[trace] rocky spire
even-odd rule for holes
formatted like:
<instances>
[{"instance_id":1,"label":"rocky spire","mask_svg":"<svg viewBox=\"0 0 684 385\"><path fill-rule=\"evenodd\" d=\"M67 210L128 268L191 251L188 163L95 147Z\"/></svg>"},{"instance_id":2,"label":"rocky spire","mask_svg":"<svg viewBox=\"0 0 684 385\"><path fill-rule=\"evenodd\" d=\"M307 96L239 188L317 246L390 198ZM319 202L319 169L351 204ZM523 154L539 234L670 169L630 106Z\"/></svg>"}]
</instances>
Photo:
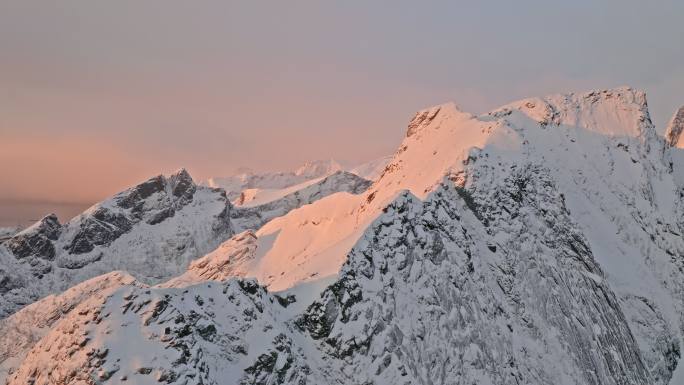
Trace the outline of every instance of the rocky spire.
<instances>
[{"instance_id":1,"label":"rocky spire","mask_svg":"<svg viewBox=\"0 0 684 385\"><path fill-rule=\"evenodd\" d=\"M665 134L665 139L671 146L676 147L680 139L681 135L684 130L684 106L681 106L676 112L673 116L668 125Z\"/></svg>"}]
</instances>

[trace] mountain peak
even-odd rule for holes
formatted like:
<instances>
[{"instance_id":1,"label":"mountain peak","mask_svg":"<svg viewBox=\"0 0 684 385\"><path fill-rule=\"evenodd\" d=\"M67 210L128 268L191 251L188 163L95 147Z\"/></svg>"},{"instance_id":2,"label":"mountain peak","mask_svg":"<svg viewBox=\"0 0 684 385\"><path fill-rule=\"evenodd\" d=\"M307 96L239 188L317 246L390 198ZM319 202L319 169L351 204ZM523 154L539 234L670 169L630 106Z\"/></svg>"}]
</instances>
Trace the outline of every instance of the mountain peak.
<instances>
[{"instance_id":1,"label":"mountain peak","mask_svg":"<svg viewBox=\"0 0 684 385\"><path fill-rule=\"evenodd\" d=\"M523 99L506 105L490 113L490 115L498 116L516 110L543 125L561 125L576 126L611 137L623 136L634 137L640 137L654 129L651 122L645 92L629 87L619 87L611 89L595 90L582 93L557 94L548 96Z\"/></svg>"},{"instance_id":2,"label":"mountain peak","mask_svg":"<svg viewBox=\"0 0 684 385\"><path fill-rule=\"evenodd\" d=\"M411 120L408 125L407 130L406 137L411 137L432 123L438 116L442 119L451 116L464 113L452 102L446 103L434 106L418 111Z\"/></svg>"},{"instance_id":3,"label":"mountain peak","mask_svg":"<svg viewBox=\"0 0 684 385\"><path fill-rule=\"evenodd\" d=\"M179 197L185 196L191 198L195 190L196 186L192 178L185 168L181 168L181 169L170 175L168 179L171 187L172 192L174 196Z\"/></svg>"},{"instance_id":4,"label":"mountain peak","mask_svg":"<svg viewBox=\"0 0 684 385\"><path fill-rule=\"evenodd\" d=\"M675 113L669 123L666 130L665 135L666 140L670 145L674 147L678 147L682 132L684 131L684 106L681 106Z\"/></svg>"},{"instance_id":5,"label":"mountain peak","mask_svg":"<svg viewBox=\"0 0 684 385\"><path fill-rule=\"evenodd\" d=\"M55 256L55 249L52 242L58 238L62 230L62 226L59 222L56 214L49 214L33 225L13 236L7 243L8 247L16 257L20 259L29 257L33 255L45 260L52 260Z\"/></svg>"},{"instance_id":6,"label":"mountain peak","mask_svg":"<svg viewBox=\"0 0 684 385\"><path fill-rule=\"evenodd\" d=\"M41 218L37 223L30 227L25 230L29 230L35 226L43 229L50 230L61 227L59 220L56 214L51 213Z\"/></svg>"},{"instance_id":7,"label":"mountain peak","mask_svg":"<svg viewBox=\"0 0 684 385\"><path fill-rule=\"evenodd\" d=\"M179 179L184 179L192 181L192 178L188 171L184 168L180 168L174 172L169 175L169 178L172 179L176 178Z\"/></svg>"},{"instance_id":8,"label":"mountain peak","mask_svg":"<svg viewBox=\"0 0 684 385\"><path fill-rule=\"evenodd\" d=\"M41 219L32 225L18 233L13 237L17 238L39 234L43 235L49 239L56 239L59 233L62 226L59 221L57 215L52 213L45 216Z\"/></svg>"},{"instance_id":9,"label":"mountain peak","mask_svg":"<svg viewBox=\"0 0 684 385\"><path fill-rule=\"evenodd\" d=\"M643 141L655 136L655 130L650 120L645 92L628 87L553 95L523 99L503 106L485 115L477 116L462 111L452 103L442 104L417 112L409 124L406 137L381 176L368 191L368 201L378 208L385 204L401 189L408 189L422 199L445 178L462 179L465 167L471 159L477 158L477 153L487 148L495 148L497 152L514 153L520 154L523 148L532 142L542 146L554 141L573 143L566 132L583 132L587 138L633 138Z\"/></svg>"}]
</instances>

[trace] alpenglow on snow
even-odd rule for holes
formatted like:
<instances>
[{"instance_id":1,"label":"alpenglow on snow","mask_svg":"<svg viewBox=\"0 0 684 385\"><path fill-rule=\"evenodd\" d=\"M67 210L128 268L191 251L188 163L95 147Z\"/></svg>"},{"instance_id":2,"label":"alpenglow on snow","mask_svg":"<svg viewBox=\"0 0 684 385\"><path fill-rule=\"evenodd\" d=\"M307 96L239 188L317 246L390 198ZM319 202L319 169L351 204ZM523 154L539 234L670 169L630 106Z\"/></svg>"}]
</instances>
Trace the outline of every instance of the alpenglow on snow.
<instances>
[{"instance_id":1,"label":"alpenglow on snow","mask_svg":"<svg viewBox=\"0 0 684 385\"><path fill-rule=\"evenodd\" d=\"M12 299L0 324L0 376L10 384L564 384L684 384L684 365L680 364L684 329L684 150L678 148L681 118L678 113L664 136L651 123L644 92L623 88L523 99L478 116L449 103L422 110L412 118L400 147L372 182L338 169L300 187L297 194L254 191L238 204L219 187L196 186L184 172L151 180L93 208L65 226L51 216L0 244L3 298ZM66 275L71 289L50 283ZM148 244L166 245L150 255ZM15 276L5 273L15 270L27 273Z\"/></svg>"}]
</instances>

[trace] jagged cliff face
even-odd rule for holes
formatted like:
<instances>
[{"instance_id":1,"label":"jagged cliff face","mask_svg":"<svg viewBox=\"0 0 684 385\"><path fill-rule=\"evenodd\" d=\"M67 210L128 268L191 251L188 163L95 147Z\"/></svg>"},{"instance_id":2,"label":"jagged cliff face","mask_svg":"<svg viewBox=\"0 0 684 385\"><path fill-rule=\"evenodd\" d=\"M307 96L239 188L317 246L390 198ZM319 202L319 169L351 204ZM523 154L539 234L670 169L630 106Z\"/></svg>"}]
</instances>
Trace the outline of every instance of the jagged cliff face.
<instances>
[{"instance_id":1,"label":"jagged cliff face","mask_svg":"<svg viewBox=\"0 0 684 385\"><path fill-rule=\"evenodd\" d=\"M424 203L408 193L400 196L367 232L351 253L338 281L323 293L322 299L310 306L299 322L338 370L346 374L345 383L422 384L468 383L514 384L523 383L556 384L650 384L651 379L615 297L594 260L585 240L568 217L566 209L549 177L534 167L514 171L492 194L506 199L475 203L465 190L453 187L438 188ZM513 236L506 242L492 240L490 233L504 231ZM518 191L522 180L526 186L519 197L509 195ZM501 217L503 207L511 214Z\"/></svg>"},{"instance_id":2,"label":"jagged cliff face","mask_svg":"<svg viewBox=\"0 0 684 385\"><path fill-rule=\"evenodd\" d=\"M684 298L683 293L683 251L681 217L681 180L676 176L684 163L677 160L679 150L669 149L664 140L657 135L648 115L645 97L641 92L621 89L587 94L569 101L557 98L545 100L550 107L545 114L535 114L526 103L515 106L507 121L523 138L525 158L548 169L564 196L571 216L586 236L597 261L606 273L606 278L617 295L632 332L642 350L644 362L651 372L654 382L665 382L670 378L680 357ZM481 167L473 165L470 169L474 178L471 186L481 194L485 191L477 186ZM519 162L514 158L503 161L504 165ZM485 149L477 158L493 154ZM528 118L539 123L538 129L529 123ZM497 166L486 161L490 169ZM524 116L517 116L516 109Z\"/></svg>"},{"instance_id":3,"label":"jagged cliff face","mask_svg":"<svg viewBox=\"0 0 684 385\"><path fill-rule=\"evenodd\" d=\"M255 384L448 384L452 383L533 384L680 384L684 379L680 362L684 321L684 248L683 235L684 154L657 134L650 120L644 93L627 88L521 100L479 117L463 112L451 103L420 111L410 123L406 138L377 181L361 194L332 194L268 222L257 231L242 233L191 265L186 273L154 289L124 285L108 297L96 297L61 317L27 355L8 383L100 383ZM306 302L301 284L333 274L332 283L313 303ZM291 289L277 297L253 281L231 276L254 277L272 289Z\"/></svg>"}]
</instances>

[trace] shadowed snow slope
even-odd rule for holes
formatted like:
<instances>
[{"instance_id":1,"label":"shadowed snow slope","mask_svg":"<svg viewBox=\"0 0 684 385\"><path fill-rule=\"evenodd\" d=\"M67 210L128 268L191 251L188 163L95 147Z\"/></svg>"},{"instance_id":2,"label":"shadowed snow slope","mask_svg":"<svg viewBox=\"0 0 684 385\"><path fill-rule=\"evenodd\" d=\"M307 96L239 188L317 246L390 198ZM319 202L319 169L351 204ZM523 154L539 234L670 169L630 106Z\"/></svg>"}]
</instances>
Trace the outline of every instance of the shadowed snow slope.
<instances>
[{"instance_id":1,"label":"shadowed snow slope","mask_svg":"<svg viewBox=\"0 0 684 385\"><path fill-rule=\"evenodd\" d=\"M257 246L257 238L252 231L246 231L237 235L230 240L224 243L214 251L192 262L185 273L159 285L159 287L183 287L199 283L205 281L222 281L235 276L244 276L246 269L243 265L249 264L253 259Z\"/></svg>"},{"instance_id":2,"label":"shadowed snow slope","mask_svg":"<svg viewBox=\"0 0 684 385\"><path fill-rule=\"evenodd\" d=\"M680 196L684 191L684 154L657 134L650 120L644 93L627 87L609 90L526 99L477 117L449 103L418 112L409 124L406 138L378 179L361 195L339 192L293 210L253 232L241 233L191 265L186 274L153 289L124 286L107 298L85 302L56 322L51 331L32 348L21 365L10 377L9 384L133 383L348 384L680 384L684 377L680 361L684 320L684 212ZM296 296L269 294L261 285L298 294L298 287L326 278L334 281L313 304L301 304ZM38 233L50 240L53 227L48 220Z\"/></svg>"}]
</instances>

